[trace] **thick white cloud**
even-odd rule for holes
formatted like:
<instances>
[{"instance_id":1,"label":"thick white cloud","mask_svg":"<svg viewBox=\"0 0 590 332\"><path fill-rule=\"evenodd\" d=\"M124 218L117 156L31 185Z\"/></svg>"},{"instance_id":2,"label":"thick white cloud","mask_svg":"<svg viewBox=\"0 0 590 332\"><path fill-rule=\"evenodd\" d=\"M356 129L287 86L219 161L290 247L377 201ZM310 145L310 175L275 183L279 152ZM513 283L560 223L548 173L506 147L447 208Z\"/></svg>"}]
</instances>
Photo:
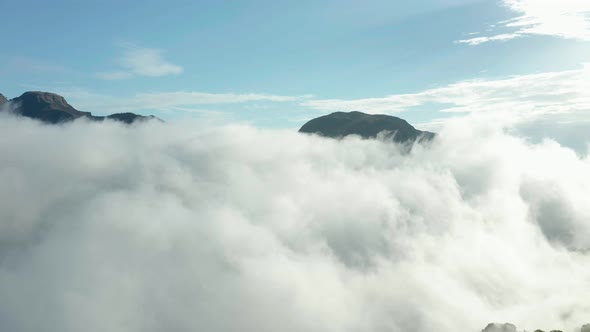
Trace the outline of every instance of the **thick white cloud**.
<instances>
[{"instance_id":1,"label":"thick white cloud","mask_svg":"<svg viewBox=\"0 0 590 332\"><path fill-rule=\"evenodd\" d=\"M590 160L549 140L534 146L504 133L488 121L449 122L431 147L416 146L409 155L401 152L393 144L353 138L337 141L284 131L262 130L239 126L204 128L195 125L149 123L129 128L113 123L77 123L60 126L45 126L31 121L1 116L0 130L7 139L0 140L0 320L5 331L336 331L479 331L490 322L510 322L526 330L561 328L568 332L588 321L590 310L586 296L590 291L590 205Z\"/></svg>"},{"instance_id":2,"label":"thick white cloud","mask_svg":"<svg viewBox=\"0 0 590 332\"><path fill-rule=\"evenodd\" d=\"M476 45L490 41L500 41L512 39L523 36L538 35L554 36L563 38L590 41L590 1L582 0L502 0L503 5L520 15L504 22L500 22L493 28L500 27L511 32L498 34L487 37L480 37L456 41L459 43L466 43L472 45Z\"/></svg>"},{"instance_id":3,"label":"thick white cloud","mask_svg":"<svg viewBox=\"0 0 590 332\"><path fill-rule=\"evenodd\" d=\"M155 77L180 74L184 71L182 67L171 63L163 58L161 50L152 48L142 48L134 46L126 46L123 54L118 60L119 64L123 67L123 70L97 73L96 77L107 80L113 80L128 79L137 76Z\"/></svg>"}]
</instances>

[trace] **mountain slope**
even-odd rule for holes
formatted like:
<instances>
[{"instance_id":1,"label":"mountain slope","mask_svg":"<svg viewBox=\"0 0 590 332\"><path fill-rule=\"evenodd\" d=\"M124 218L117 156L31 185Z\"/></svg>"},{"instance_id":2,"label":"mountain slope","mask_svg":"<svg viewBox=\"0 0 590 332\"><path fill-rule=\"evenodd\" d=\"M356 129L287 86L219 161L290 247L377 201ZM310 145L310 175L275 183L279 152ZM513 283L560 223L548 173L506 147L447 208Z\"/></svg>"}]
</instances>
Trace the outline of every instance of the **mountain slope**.
<instances>
[{"instance_id":1,"label":"mountain slope","mask_svg":"<svg viewBox=\"0 0 590 332\"><path fill-rule=\"evenodd\" d=\"M83 112L76 109L72 106L61 96L53 93L37 91L30 91L24 93L20 96L9 101L13 105L11 108L13 113L18 115L43 121L44 122L54 124L70 121L80 118L84 118L96 121L103 121L107 119L123 122L129 124L139 121L157 118L153 116L144 116L133 113L123 113L113 114L106 116L95 116L88 112ZM2 96L0 99L0 104L2 104Z\"/></svg>"},{"instance_id":2,"label":"mountain slope","mask_svg":"<svg viewBox=\"0 0 590 332\"><path fill-rule=\"evenodd\" d=\"M91 113L80 112L67 103L63 97L53 93L33 91L26 92L20 96L11 100L11 101L15 106L14 113L27 117L41 120L42 121L50 123L57 123L75 119L84 116L91 116Z\"/></svg>"},{"instance_id":3,"label":"mountain slope","mask_svg":"<svg viewBox=\"0 0 590 332\"><path fill-rule=\"evenodd\" d=\"M349 135L358 135L364 138L375 138L380 132L387 132L386 136L390 136L393 141L400 143L419 141L427 141L434 138L435 134L430 132L417 130L405 120L397 117L386 115L372 115L354 111L352 112L336 112L310 120L302 126L298 132L318 134L322 136L334 138L340 138Z\"/></svg>"}]
</instances>

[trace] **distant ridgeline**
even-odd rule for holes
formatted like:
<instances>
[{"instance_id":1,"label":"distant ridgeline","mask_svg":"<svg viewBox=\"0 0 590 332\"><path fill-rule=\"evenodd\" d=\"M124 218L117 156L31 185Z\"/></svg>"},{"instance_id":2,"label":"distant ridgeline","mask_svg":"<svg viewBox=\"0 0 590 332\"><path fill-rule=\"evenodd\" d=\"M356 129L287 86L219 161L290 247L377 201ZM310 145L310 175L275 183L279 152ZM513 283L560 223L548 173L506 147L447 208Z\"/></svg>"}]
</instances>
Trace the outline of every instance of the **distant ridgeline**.
<instances>
[{"instance_id":1,"label":"distant ridgeline","mask_svg":"<svg viewBox=\"0 0 590 332\"><path fill-rule=\"evenodd\" d=\"M12 99L9 102L4 96L0 94L0 110L4 109L2 105L10 102L10 106L6 110L16 115L22 116L42 121L46 123L54 124L68 122L79 118L83 118L95 121L103 121L106 119L118 121L129 124L139 121L144 121L158 118L154 116L144 116L133 113L118 113L105 116L97 116L93 115L89 112L83 112L76 109L66 102L62 96L48 92L30 91L23 94L19 97Z\"/></svg>"},{"instance_id":2,"label":"distant ridgeline","mask_svg":"<svg viewBox=\"0 0 590 332\"><path fill-rule=\"evenodd\" d=\"M354 111L352 112L338 112L312 119L306 123L300 128L299 132L319 135L332 138L341 138L350 135L357 135L363 138L375 138L380 134L398 143L405 143L430 141L437 135L431 132L418 130L401 118L387 115L372 115Z\"/></svg>"},{"instance_id":3,"label":"distant ridgeline","mask_svg":"<svg viewBox=\"0 0 590 332\"><path fill-rule=\"evenodd\" d=\"M481 331L484 332L517 332L517 329L515 325L509 323L501 324L495 323L491 323L486 326L487 327ZM587 324L582 326L579 330L576 330L576 332L590 332L590 324ZM549 332L563 332L560 330L552 330ZM545 331L538 329L533 332L545 332Z\"/></svg>"}]
</instances>

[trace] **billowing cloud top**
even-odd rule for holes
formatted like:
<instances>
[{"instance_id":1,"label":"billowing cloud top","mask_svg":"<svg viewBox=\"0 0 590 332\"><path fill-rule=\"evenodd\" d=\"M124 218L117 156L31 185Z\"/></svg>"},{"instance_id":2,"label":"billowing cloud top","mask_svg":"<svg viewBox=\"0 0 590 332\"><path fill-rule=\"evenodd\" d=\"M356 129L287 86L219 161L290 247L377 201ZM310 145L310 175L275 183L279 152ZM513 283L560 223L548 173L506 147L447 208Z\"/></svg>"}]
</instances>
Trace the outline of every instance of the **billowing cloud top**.
<instances>
[{"instance_id":1,"label":"billowing cloud top","mask_svg":"<svg viewBox=\"0 0 590 332\"><path fill-rule=\"evenodd\" d=\"M338 141L289 132L238 126L203 128L193 125L148 123L129 128L113 123L79 123L49 127L31 121L1 116L0 130L7 139L0 141L0 321L5 331L371 331L479 331L491 321L509 321L522 328L553 327L571 331L589 320L590 308L585 294L590 293L590 205L590 160L549 140L534 146L484 123L449 122L435 143L428 147L416 146L409 155L401 152L391 143L353 138Z\"/></svg>"}]
</instances>

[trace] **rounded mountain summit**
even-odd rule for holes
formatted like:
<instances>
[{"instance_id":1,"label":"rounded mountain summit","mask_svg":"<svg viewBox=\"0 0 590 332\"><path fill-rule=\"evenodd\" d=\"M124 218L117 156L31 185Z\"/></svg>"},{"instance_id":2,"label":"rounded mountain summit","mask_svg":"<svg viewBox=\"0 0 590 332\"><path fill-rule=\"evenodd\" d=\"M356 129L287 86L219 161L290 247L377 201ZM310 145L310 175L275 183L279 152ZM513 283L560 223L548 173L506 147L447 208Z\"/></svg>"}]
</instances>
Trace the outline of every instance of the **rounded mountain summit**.
<instances>
[{"instance_id":1,"label":"rounded mountain summit","mask_svg":"<svg viewBox=\"0 0 590 332\"><path fill-rule=\"evenodd\" d=\"M325 137L336 138L341 138L350 135L357 135L363 138L376 138L378 134L384 132L386 138L391 138L394 142L401 143L422 142L431 140L437 135L431 132L418 130L403 119L394 116L379 114L373 115L355 111L350 112L336 112L310 120L301 127L299 131L303 133L317 134Z\"/></svg>"}]
</instances>

